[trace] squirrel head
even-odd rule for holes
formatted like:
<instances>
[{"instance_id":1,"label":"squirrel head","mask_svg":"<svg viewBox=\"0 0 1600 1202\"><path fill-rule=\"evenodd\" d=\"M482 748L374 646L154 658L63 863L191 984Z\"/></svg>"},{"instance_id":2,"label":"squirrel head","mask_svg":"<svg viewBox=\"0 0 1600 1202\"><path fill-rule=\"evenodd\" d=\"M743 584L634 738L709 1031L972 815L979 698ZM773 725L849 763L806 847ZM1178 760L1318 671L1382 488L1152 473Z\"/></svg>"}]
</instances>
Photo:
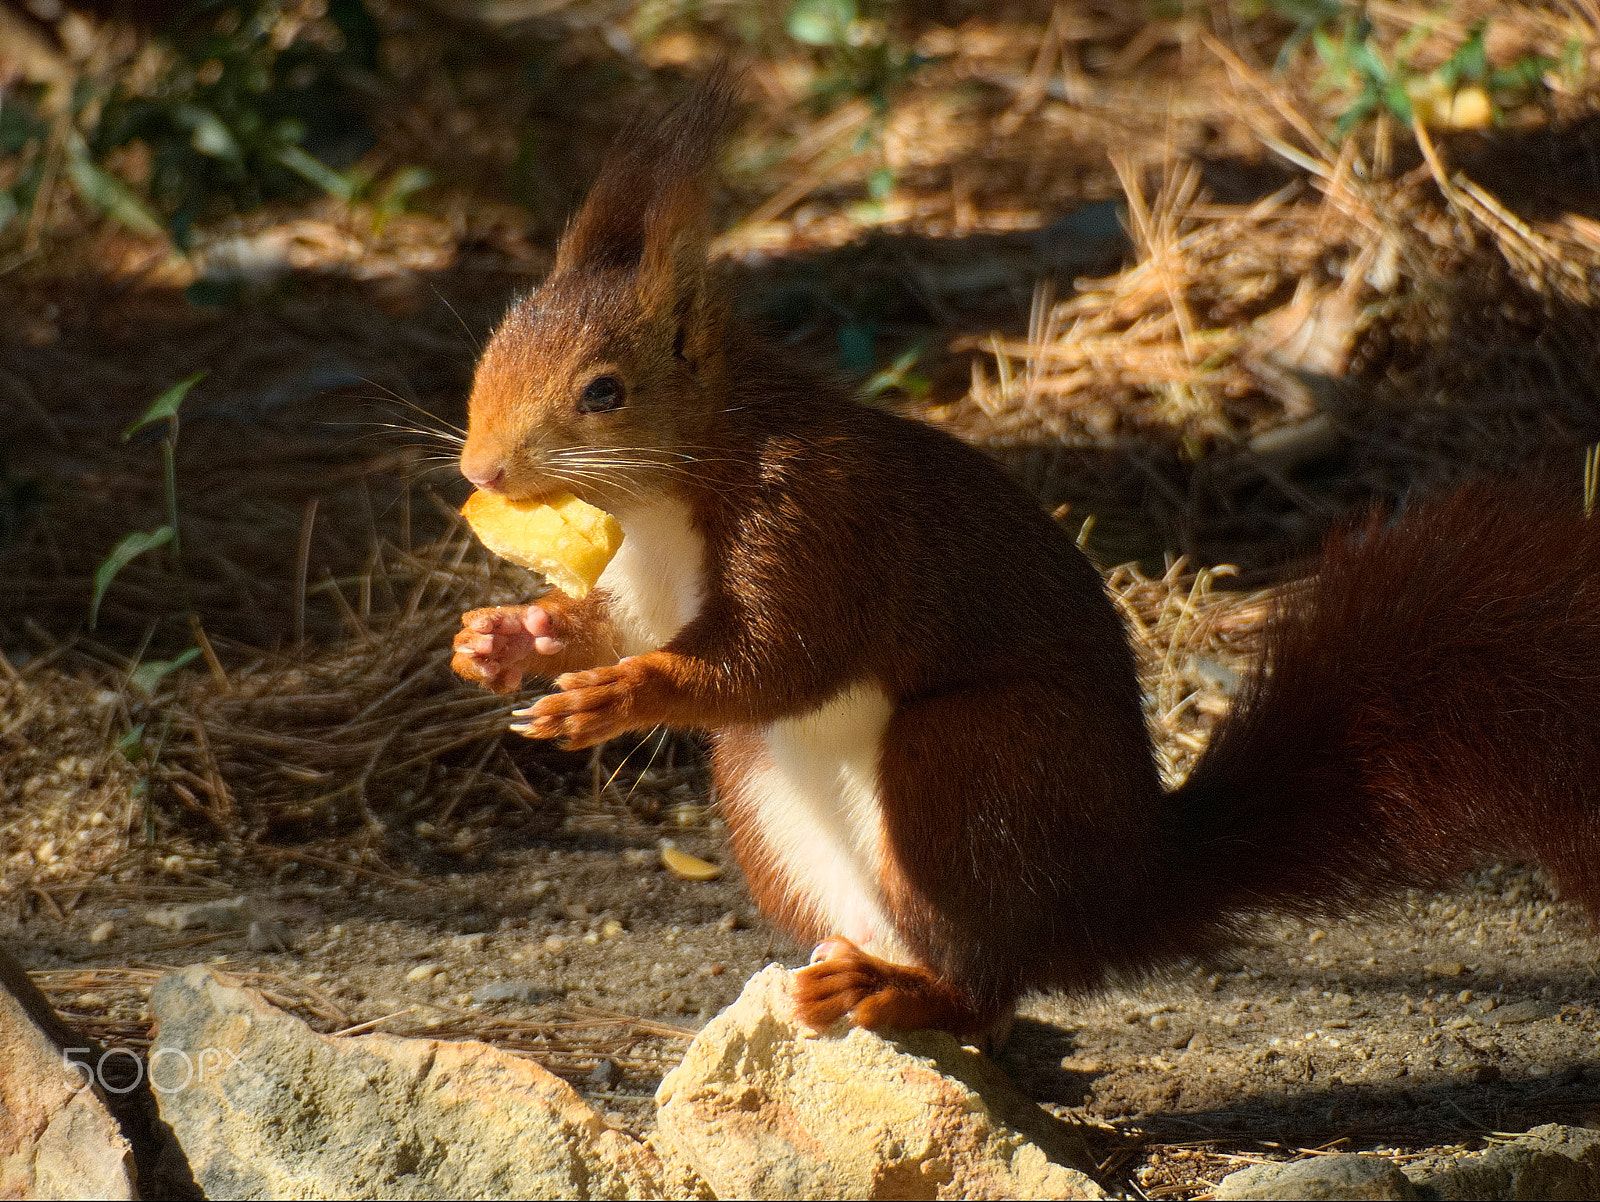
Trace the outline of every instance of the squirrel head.
<instances>
[{"instance_id":1,"label":"squirrel head","mask_svg":"<svg viewBox=\"0 0 1600 1202\"><path fill-rule=\"evenodd\" d=\"M536 290L515 303L491 337L476 369L460 470L475 485L521 500L567 491L608 508L641 496L690 465L719 409L716 399L727 310L710 285L706 257L708 226L706 175L732 109L736 79L720 66L664 118L648 123L638 119L619 136L593 188L561 239L552 273Z\"/></svg>"}]
</instances>

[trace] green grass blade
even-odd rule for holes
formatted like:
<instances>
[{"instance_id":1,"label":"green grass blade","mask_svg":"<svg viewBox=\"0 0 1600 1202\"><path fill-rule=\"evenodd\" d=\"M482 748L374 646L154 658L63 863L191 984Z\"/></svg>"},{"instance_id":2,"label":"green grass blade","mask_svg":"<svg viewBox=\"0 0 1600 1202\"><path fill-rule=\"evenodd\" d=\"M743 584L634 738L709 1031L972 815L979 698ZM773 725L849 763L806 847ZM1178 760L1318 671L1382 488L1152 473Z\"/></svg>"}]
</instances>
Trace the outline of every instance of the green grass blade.
<instances>
[{"instance_id":1,"label":"green grass blade","mask_svg":"<svg viewBox=\"0 0 1600 1202\"><path fill-rule=\"evenodd\" d=\"M121 438L125 441L145 426L175 417L182 402L189 391L207 372L200 371L179 382L161 394L134 423L125 430Z\"/></svg>"},{"instance_id":2,"label":"green grass blade","mask_svg":"<svg viewBox=\"0 0 1600 1202\"><path fill-rule=\"evenodd\" d=\"M170 661L148 661L137 666L130 674L129 680L134 686L147 695L153 694L157 686L166 676L194 660L200 653L198 648L191 647Z\"/></svg>"},{"instance_id":3,"label":"green grass blade","mask_svg":"<svg viewBox=\"0 0 1600 1202\"><path fill-rule=\"evenodd\" d=\"M279 161L331 195L348 202L354 198L356 188L352 180L345 175L329 167L300 147L291 145L283 148L278 152Z\"/></svg>"},{"instance_id":4,"label":"green grass blade","mask_svg":"<svg viewBox=\"0 0 1600 1202\"><path fill-rule=\"evenodd\" d=\"M127 185L94 163L85 150L73 149L66 156L66 169L73 186L83 200L135 232L147 236L159 236L164 232L161 223Z\"/></svg>"},{"instance_id":5,"label":"green grass blade","mask_svg":"<svg viewBox=\"0 0 1600 1202\"><path fill-rule=\"evenodd\" d=\"M113 550L97 568L94 575L94 587L88 626L92 629L96 627L99 608L109 585L121 570L141 554L170 542L174 534L172 527L164 525L153 531L129 533Z\"/></svg>"}]
</instances>

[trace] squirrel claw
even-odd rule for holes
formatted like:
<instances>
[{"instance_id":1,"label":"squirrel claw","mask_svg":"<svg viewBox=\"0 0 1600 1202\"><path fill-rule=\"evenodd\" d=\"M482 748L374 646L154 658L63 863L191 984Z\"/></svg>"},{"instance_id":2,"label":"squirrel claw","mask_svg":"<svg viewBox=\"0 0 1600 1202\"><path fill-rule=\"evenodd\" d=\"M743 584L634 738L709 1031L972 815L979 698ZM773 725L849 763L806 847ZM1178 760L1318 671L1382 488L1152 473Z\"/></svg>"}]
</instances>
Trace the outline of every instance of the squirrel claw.
<instances>
[{"instance_id":1,"label":"squirrel claw","mask_svg":"<svg viewBox=\"0 0 1600 1202\"><path fill-rule=\"evenodd\" d=\"M963 1037L983 1032L993 1020L978 1014L953 986L926 969L891 963L870 955L844 937L833 937L816 946L810 965L795 972L793 991L795 1010L802 1024L822 1032L844 1017L853 1025L875 1030L890 1028L901 1030L942 1029Z\"/></svg>"},{"instance_id":2,"label":"squirrel claw","mask_svg":"<svg viewBox=\"0 0 1600 1202\"><path fill-rule=\"evenodd\" d=\"M528 718L521 733L534 738L559 740L564 747L575 750L593 746L627 732L656 724L660 719L648 714L648 703L657 674L637 657L625 659L614 665L560 676L556 682L560 691L541 697L519 715Z\"/></svg>"}]
</instances>

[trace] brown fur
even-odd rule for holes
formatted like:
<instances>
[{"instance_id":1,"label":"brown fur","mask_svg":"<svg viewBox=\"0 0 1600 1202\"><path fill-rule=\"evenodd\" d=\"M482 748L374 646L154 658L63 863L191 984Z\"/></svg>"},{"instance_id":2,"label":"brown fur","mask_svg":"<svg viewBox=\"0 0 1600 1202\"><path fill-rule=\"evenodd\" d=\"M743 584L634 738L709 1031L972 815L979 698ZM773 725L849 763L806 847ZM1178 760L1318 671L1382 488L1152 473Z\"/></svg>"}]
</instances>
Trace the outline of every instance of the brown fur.
<instances>
[{"instance_id":1,"label":"brown fur","mask_svg":"<svg viewBox=\"0 0 1600 1202\"><path fill-rule=\"evenodd\" d=\"M935 1024L966 1033L997 1023L1024 991L1096 988L1112 973L1152 970L1220 947L1266 907L1307 913L1370 905L1403 885L1436 881L1486 855L1528 855L1596 913L1600 903L1600 530L1546 491L1481 487L1331 540L1318 586L1271 630L1268 662L1183 789L1164 795L1157 780L1126 635L1094 569L1032 499L982 454L923 425L852 404L845 392L742 327L705 276L701 184L731 88L721 75L683 108L621 149L572 226L549 281L508 313L477 369L464 462L521 498L568 488L595 505L665 492L685 502L706 545L706 600L699 612L664 648L618 662L605 633L603 591L576 609L557 596L547 603L569 645L558 658L523 657L516 673L566 672L534 707L528 733L580 747L656 723L711 731L714 769L735 852L762 907L805 939L819 938L763 844L744 787L762 724L808 712L857 682L874 682L896 707L881 744L882 888L899 937L921 967L887 965L842 942L800 975L800 1014L819 1027L843 1012L862 1025ZM625 381L629 402L616 413L579 414L574 397L602 371ZM570 455L610 447L611 464Z\"/></svg>"}]
</instances>

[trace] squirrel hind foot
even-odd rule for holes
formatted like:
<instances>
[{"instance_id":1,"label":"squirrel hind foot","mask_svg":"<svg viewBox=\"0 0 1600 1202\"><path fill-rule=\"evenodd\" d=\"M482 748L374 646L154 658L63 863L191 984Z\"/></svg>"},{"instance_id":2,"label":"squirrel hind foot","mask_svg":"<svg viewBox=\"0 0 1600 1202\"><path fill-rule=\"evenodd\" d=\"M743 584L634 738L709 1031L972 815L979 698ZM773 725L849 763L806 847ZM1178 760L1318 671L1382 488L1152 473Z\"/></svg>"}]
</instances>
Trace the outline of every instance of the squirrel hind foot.
<instances>
[{"instance_id":1,"label":"squirrel hind foot","mask_svg":"<svg viewBox=\"0 0 1600 1202\"><path fill-rule=\"evenodd\" d=\"M833 937L818 945L810 964L796 972L793 994L796 1015L805 1026L823 1032L842 1019L869 1030L944 1030L964 1039L983 1038L986 1045L1002 1025L1008 1031L1010 1022L995 1023L999 1015L981 1015L956 988L926 969L895 964L870 955L845 938Z\"/></svg>"}]
</instances>

